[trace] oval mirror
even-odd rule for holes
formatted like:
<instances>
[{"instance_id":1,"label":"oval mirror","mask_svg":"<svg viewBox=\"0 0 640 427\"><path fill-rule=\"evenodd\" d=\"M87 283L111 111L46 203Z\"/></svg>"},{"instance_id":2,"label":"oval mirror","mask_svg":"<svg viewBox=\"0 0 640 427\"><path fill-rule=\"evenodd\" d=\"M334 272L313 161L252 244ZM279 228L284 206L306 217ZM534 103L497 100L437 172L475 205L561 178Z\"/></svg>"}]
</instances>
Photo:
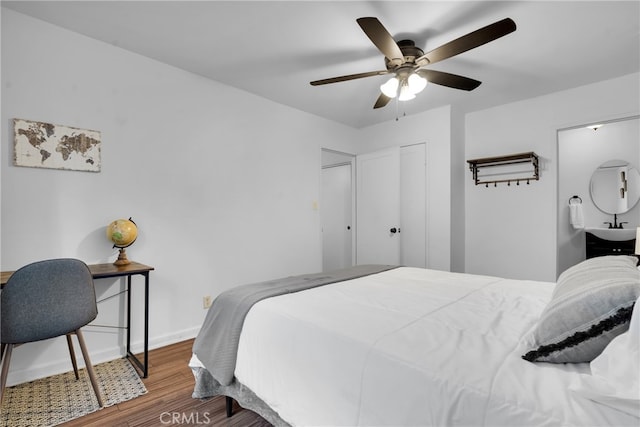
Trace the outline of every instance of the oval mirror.
<instances>
[{"instance_id":1,"label":"oval mirror","mask_svg":"<svg viewBox=\"0 0 640 427\"><path fill-rule=\"evenodd\" d=\"M626 212L633 208L640 198L640 174L636 168L625 160L611 160L602 164L593 172L590 183L590 194L593 202L599 210L608 214L621 214Z\"/></svg>"}]
</instances>

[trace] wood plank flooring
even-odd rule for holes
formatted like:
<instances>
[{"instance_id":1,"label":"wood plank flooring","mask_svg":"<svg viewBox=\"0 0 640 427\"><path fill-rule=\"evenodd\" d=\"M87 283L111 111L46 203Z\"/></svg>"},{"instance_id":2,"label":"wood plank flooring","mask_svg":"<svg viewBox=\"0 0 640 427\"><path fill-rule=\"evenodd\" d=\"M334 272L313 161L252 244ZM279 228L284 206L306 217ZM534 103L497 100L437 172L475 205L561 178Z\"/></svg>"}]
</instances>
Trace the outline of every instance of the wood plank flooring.
<instances>
[{"instance_id":1,"label":"wood plank flooring","mask_svg":"<svg viewBox=\"0 0 640 427\"><path fill-rule=\"evenodd\" d=\"M187 365L191 357L193 339L149 351L149 376L143 381L149 393L131 400L101 410L61 425L66 427L107 426L117 427L160 426L166 425L174 426L253 427L269 427L272 425L256 414L240 407L234 401L234 415L230 418L226 417L224 397L219 396L202 401L191 397L194 385L194 377Z\"/></svg>"}]
</instances>

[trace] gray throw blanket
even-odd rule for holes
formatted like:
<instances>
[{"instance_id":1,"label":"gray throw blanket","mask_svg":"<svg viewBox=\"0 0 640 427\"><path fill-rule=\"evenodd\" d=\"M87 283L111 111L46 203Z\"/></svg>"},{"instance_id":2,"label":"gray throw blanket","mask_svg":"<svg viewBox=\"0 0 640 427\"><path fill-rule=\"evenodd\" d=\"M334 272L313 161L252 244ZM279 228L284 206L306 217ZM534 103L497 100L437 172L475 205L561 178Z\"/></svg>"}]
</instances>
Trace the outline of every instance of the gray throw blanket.
<instances>
[{"instance_id":1,"label":"gray throw blanket","mask_svg":"<svg viewBox=\"0 0 640 427\"><path fill-rule=\"evenodd\" d=\"M214 301L207 314L202 327L194 343L193 351L211 374L221 385L229 385L233 381L240 335L245 317L248 312L253 305L263 299L279 295L296 292L320 286L369 275L392 269L398 267L387 265L362 265L331 272L301 275L236 287L220 294Z\"/></svg>"}]
</instances>

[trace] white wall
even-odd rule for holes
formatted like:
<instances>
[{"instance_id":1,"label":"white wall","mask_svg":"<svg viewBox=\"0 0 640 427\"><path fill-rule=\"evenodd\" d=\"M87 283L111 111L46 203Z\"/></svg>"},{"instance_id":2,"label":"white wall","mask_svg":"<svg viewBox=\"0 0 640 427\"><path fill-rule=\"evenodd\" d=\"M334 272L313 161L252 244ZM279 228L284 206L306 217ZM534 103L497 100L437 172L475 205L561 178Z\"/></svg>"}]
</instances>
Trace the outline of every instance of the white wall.
<instances>
[{"instance_id":1,"label":"white wall","mask_svg":"<svg viewBox=\"0 0 640 427\"><path fill-rule=\"evenodd\" d=\"M504 183L495 187L474 186L469 171L466 183L465 213L466 231L466 272L516 278L555 281L557 274L557 172L557 130L596 121L637 115L639 110L640 75L636 74L468 114L466 121L466 159L535 151L541 158L541 179L525 185L507 187Z\"/></svg>"},{"instance_id":2,"label":"white wall","mask_svg":"<svg viewBox=\"0 0 640 427\"><path fill-rule=\"evenodd\" d=\"M12 270L37 259L74 256L90 263L112 262L116 256L105 236L105 226L114 219L132 216L139 226L139 239L127 251L131 259L157 267L151 274L150 335L152 348L194 336L205 316L201 298L244 283L322 269L319 212L313 208L319 197L321 147L352 152L356 130L269 101L2 8L2 30L1 243L1 270ZM12 118L28 119L102 131L102 173L93 173L17 167L12 165L13 139ZM9 383L71 369L63 338L21 347L14 352ZM123 333L111 330L93 329L85 335L95 363L122 355ZM124 308L122 296L99 306L99 323L118 323ZM96 281L98 297L110 296L123 286L119 280ZM134 349L141 349L142 329L140 322L133 332ZM139 292L133 307L138 321L142 307Z\"/></svg>"},{"instance_id":3,"label":"white wall","mask_svg":"<svg viewBox=\"0 0 640 427\"><path fill-rule=\"evenodd\" d=\"M465 215L465 186L468 175L468 165L465 160L465 115L452 108L451 121L451 192L450 196L451 200L451 213L450 217L451 241L451 271L458 272L465 272L465 261L466 257L465 248L465 236L466 232Z\"/></svg>"}]
</instances>

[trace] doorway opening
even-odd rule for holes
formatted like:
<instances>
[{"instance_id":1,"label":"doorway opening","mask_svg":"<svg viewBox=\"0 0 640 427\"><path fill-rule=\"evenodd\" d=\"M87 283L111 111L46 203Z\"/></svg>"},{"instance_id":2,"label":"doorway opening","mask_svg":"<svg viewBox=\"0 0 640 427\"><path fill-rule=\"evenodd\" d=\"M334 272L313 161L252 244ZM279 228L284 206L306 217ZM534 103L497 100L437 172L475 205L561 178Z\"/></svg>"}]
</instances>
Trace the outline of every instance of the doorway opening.
<instances>
[{"instance_id":1,"label":"doorway opening","mask_svg":"<svg viewBox=\"0 0 640 427\"><path fill-rule=\"evenodd\" d=\"M322 240L323 271L329 271L354 266L355 251L355 155L322 148L322 166L320 203Z\"/></svg>"}]
</instances>

